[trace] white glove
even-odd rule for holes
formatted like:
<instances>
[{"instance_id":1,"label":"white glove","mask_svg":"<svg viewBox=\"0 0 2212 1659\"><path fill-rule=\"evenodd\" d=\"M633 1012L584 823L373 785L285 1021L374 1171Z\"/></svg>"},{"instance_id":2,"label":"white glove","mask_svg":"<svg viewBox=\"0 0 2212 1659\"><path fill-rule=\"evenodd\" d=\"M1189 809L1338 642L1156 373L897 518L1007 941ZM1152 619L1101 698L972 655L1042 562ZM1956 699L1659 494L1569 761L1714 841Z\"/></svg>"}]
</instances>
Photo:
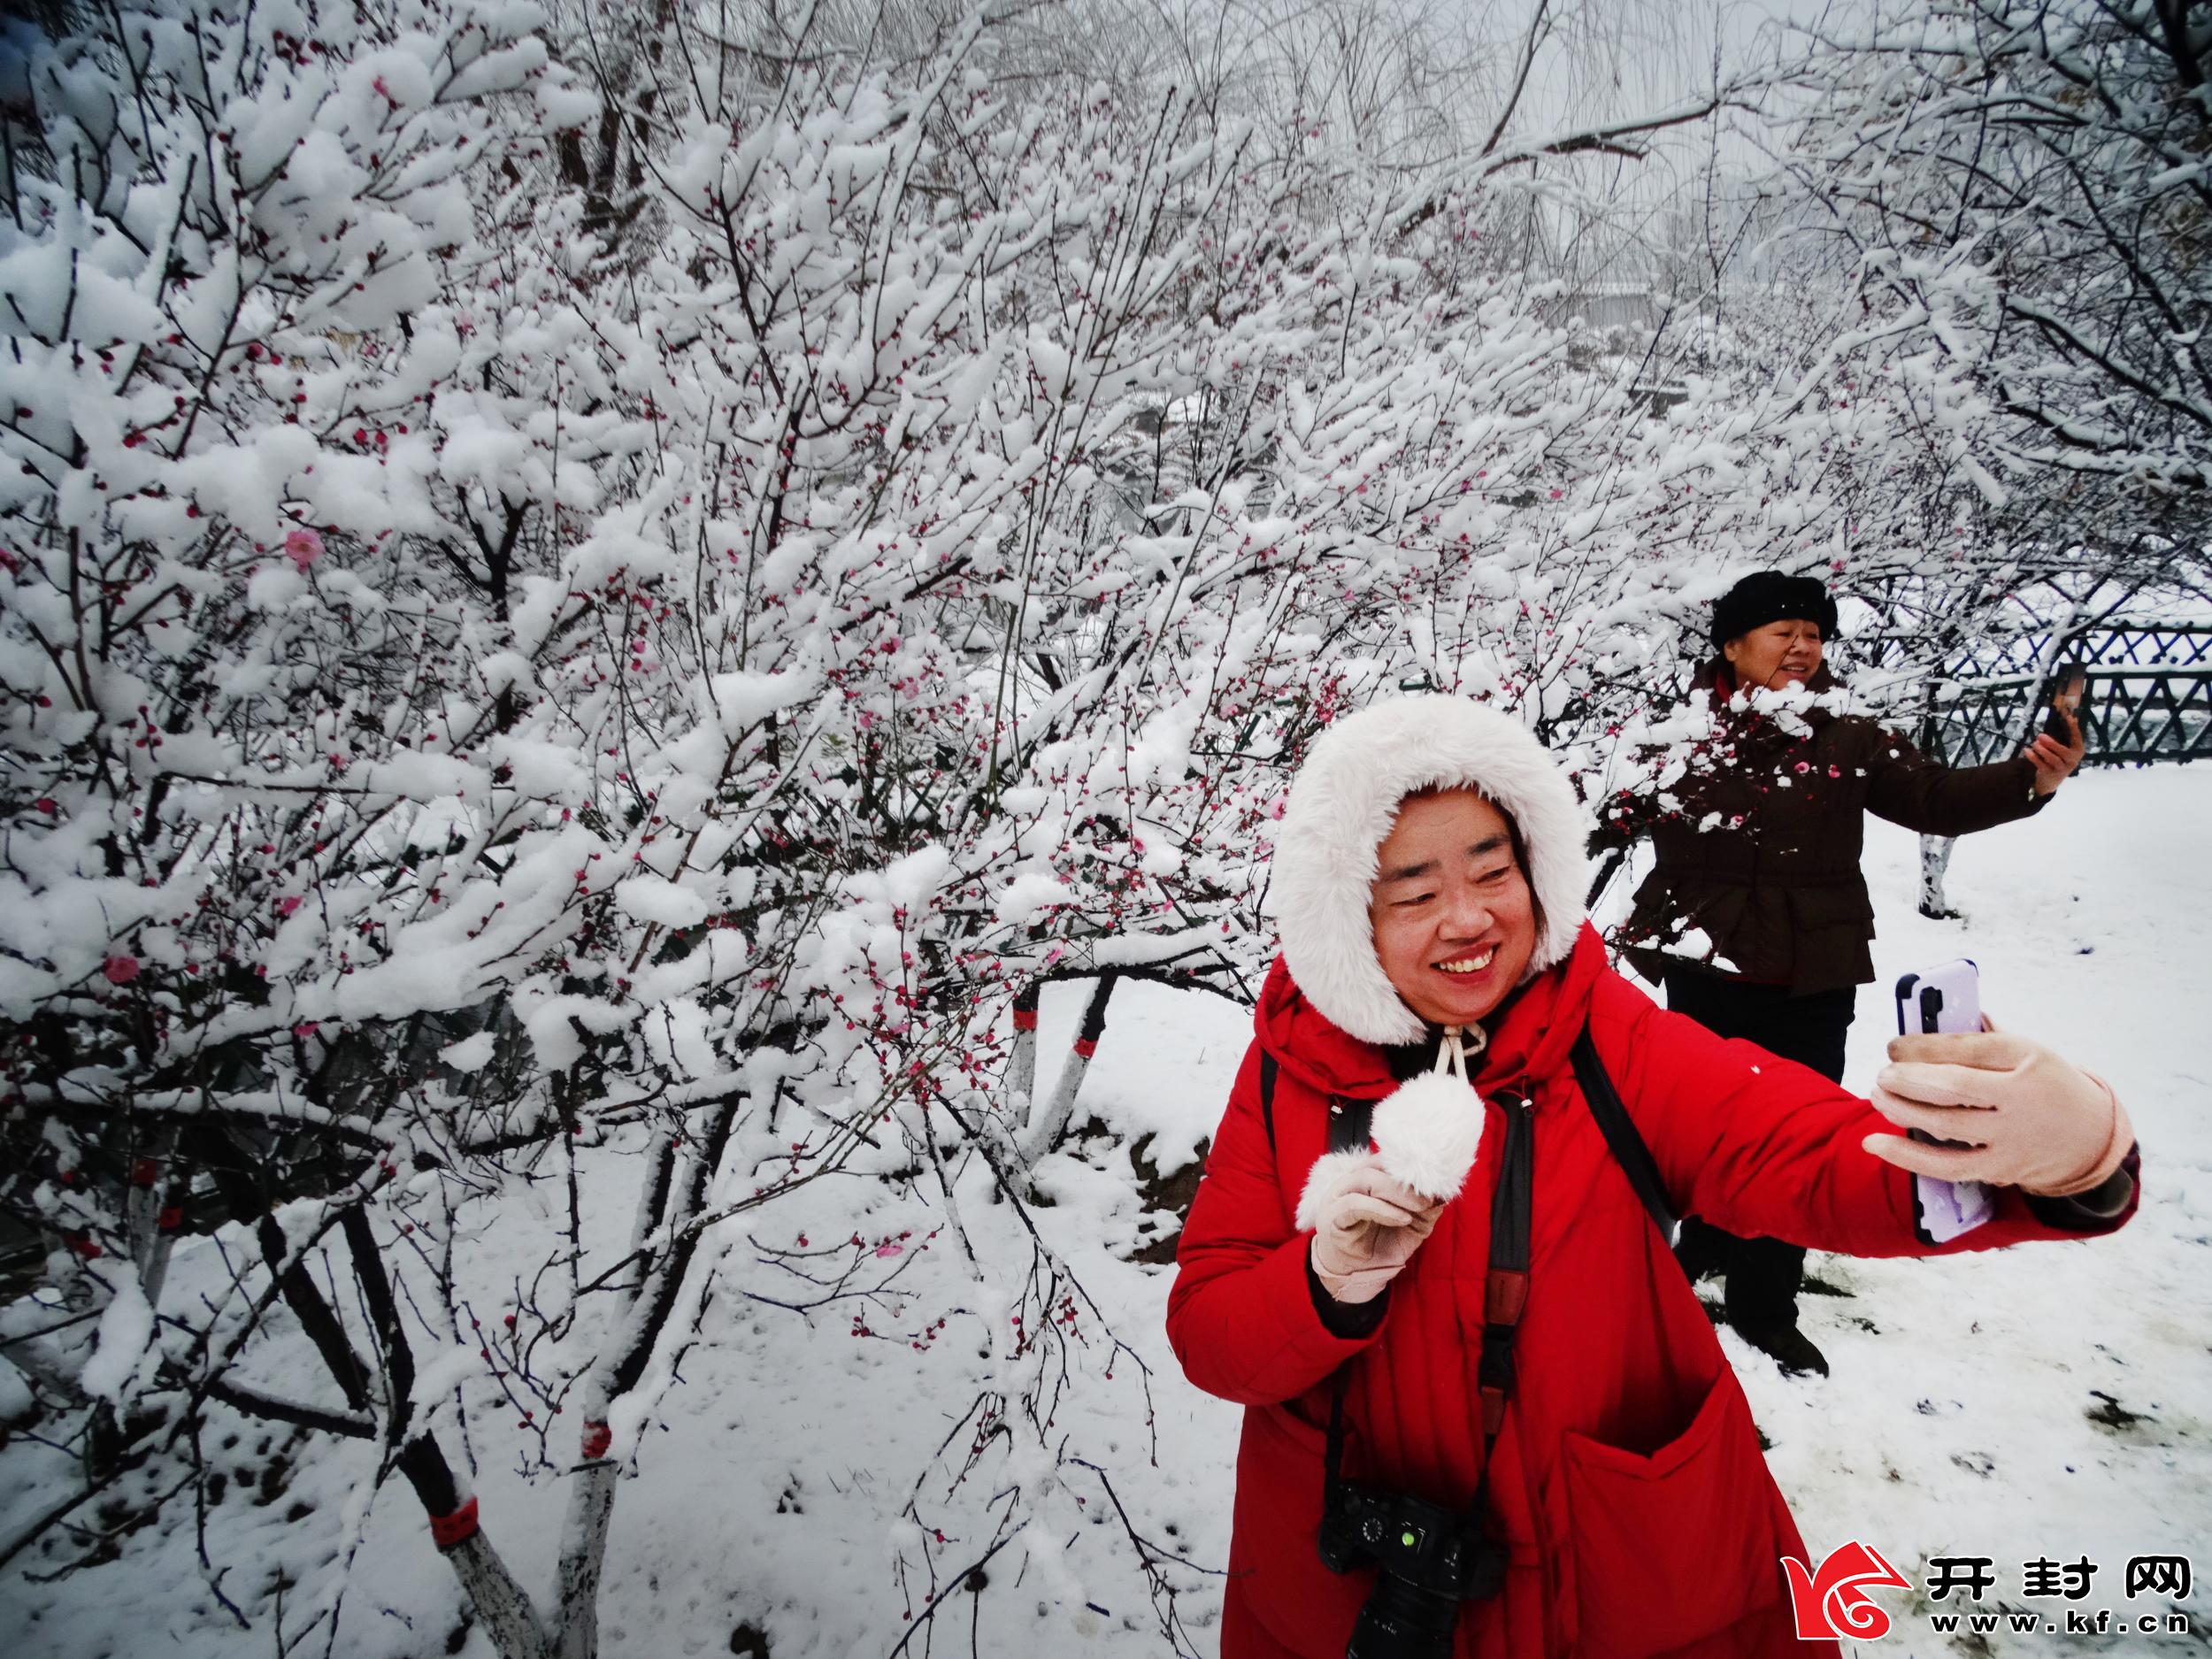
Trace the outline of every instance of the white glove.
<instances>
[{"instance_id":1,"label":"white glove","mask_svg":"<svg viewBox=\"0 0 2212 1659\"><path fill-rule=\"evenodd\" d=\"M1334 1302L1350 1304L1367 1302L1382 1293L1433 1229L1444 1201L1430 1201L1386 1174L1367 1156L1336 1164L1325 1192L1310 1192L1302 1210L1310 1209L1315 1231L1310 1258L1317 1277Z\"/></svg>"},{"instance_id":2,"label":"white glove","mask_svg":"<svg viewBox=\"0 0 2212 1659\"><path fill-rule=\"evenodd\" d=\"M1941 1179L2010 1185L2038 1195L2065 1196L2085 1192L2105 1182L2124 1160L2134 1140L2130 1120L2108 1085L2027 1038L1990 1029L1979 1033L1901 1035L1889 1042L1890 1063L1878 1075L1870 1102L1893 1122L1965 1147L1933 1146L1892 1135L1870 1134L1862 1142L1867 1151L1908 1171Z\"/></svg>"}]
</instances>

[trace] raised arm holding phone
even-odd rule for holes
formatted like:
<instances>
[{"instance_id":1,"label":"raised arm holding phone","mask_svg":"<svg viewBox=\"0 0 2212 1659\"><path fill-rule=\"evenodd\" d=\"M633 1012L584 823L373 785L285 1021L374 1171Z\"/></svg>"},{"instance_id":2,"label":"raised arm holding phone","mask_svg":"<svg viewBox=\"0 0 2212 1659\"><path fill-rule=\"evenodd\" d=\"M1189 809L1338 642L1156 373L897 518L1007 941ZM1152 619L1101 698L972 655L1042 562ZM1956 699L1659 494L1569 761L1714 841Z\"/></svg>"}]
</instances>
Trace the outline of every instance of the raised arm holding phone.
<instances>
[{"instance_id":1,"label":"raised arm holding phone","mask_svg":"<svg viewBox=\"0 0 2212 1659\"><path fill-rule=\"evenodd\" d=\"M1594 851L1648 837L1655 857L1621 933L1624 953L1645 977L1665 987L1668 1004L1724 1036L1742 1038L1839 1081L1858 985L1872 980L1873 910L1860 868L1866 813L1928 833L1955 837L2024 818L2042 808L2084 757L2079 726L2066 705L2015 759L1951 769L1924 757L1903 736L1872 719L1822 706L1837 687L1824 664L1825 646L1837 634L1837 605L1817 580L1769 570L1742 579L1715 603L1710 632L1717 653L1696 674L1694 695L1708 698L1713 728L1665 799L1630 794L1601 804ZM1798 1327L1797 1301L1805 1251L1780 1238L1739 1235L1696 1217L1684 1225L1682 1259L1689 1271L1723 1273L1730 1325L1791 1373L1826 1372L1826 1359Z\"/></svg>"},{"instance_id":2,"label":"raised arm holding phone","mask_svg":"<svg viewBox=\"0 0 2212 1659\"><path fill-rule=\"evenodd\" d=\"M2067 664L2053 676L2041 731L2024 752L2035 769L2034 792L2047 796L2078 766L2085 753L2085 741L2080 720L2085 706L2087 674L2082 664Z\"/></svg>"}]
</instances>

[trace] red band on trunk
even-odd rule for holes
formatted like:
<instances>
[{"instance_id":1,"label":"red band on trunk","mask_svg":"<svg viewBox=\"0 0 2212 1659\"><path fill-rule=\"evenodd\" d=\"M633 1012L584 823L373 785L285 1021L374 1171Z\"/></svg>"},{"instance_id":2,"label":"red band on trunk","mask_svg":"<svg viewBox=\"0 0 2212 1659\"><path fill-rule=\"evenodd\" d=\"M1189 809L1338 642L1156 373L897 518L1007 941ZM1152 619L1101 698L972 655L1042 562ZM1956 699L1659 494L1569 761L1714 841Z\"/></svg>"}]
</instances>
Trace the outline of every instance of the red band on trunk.
<instances>
[{"instance_id":1,"label":"red band on trunk","mask_svg":"<svg viewBox=\"0 0 2212 1659\"><path fill-rule=\"evenodd\" d=\"M588 1460L605 1458L611 1449L611 1426L608 1423L587 1420L584 1425L582 1441L582 1456Z\"/></svg>"},{"instance_id":2,"label":"red band on trunk","mask_svg":"<svg viewBox=\"0 0 2212 1659\"><path fill-rule=\"evenodd\" d=\"M183 1218L182 1207L176 1205L164 1207L157 1214L157 1225L161 1232L174 1232L181 1225Z\"/></svg>"},{"instance_id":3,"label":"red band on trunk","mask_svg":"<svg viewBox=\"0 0 2212 1659\"><path fill-rule=\"evenodd\" d=\"M1034 1031L1038 1025L1038 1010L1032 1009L1016 1008L1013 1013L1013 1026L1016 1031Z\"/></svg>"},{"instance_id":4,"label":"red band on trunk","mask_svg":"<svg viewBox=\"0 0 2212 1659\"><path fill-rule=\"evenodd\" d=\"M1079 1057L1087 1060L1094 1056L1096 1045L1094 1040L1079 1039L1073 1044L1073 1052Z\"/></svg>"},{"instance_id":5,"label":"red band on trunk","mask_svg":"<svg viewBox=\"0 0 2212 1659\"><path fill-rule=\"evenodd\" d=\"M450 1550L476 1534L480 1529L478 1500L472 1496L458 1509L448 1515L431 1517L429 1522L434 1543L440 1550Z\"/></svg>"},{"instance_id":6,"label":"red band on trunk","mask_svg":"<svg viewBox=\"0 0 2212 1659\"><path fill-rule=\"evenodd\" d=\"M152 1157L139 1157L133 1164L131 1179L134 1185L142 1187L150 1187L155 1184L158 1177L157 1165Z\"/></svg>"}]
</instances>

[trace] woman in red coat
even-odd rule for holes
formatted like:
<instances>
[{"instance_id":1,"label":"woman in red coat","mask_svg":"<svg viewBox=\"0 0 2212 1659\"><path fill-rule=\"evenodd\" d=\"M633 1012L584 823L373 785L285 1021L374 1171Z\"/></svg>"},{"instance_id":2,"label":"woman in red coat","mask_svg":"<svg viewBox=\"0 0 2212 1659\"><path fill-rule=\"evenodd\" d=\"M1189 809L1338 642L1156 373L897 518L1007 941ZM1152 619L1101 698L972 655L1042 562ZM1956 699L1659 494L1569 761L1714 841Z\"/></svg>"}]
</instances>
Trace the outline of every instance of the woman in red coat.
<instances>
[{"instance_id":1,"label":"woman in red coat","mask_svg":"<svg viewBox=\"0 0 2212 1659\"><path fill-rule=\"evenodd\" d=\"M1392 699L1340 721L1318 741L1291 792L1271 875L1283 949L1185 1230L1167 1320L1171 1344L1198 1386L1243 1405L1223 1659L1343 1655L1377 1578L1371 1565L1333 1573L1318 1556L1326 1450L1334 1412L1344 1479L1471 1521L1502 1574L1460 1573L1471 1599L1427 1607L1445 1632L1426 1648L1472 1659L1727 1659L1829 1652L1798 1641L1780 1559L1805 1550L1763 1462L1743 1393L1659 1229L1586 1100L1574 1057L1583 1031L1642 1141L1666 1204L1732 1229L1863 1256L1932 1254L2110 1230L2134 1208L2132 1134L2111 1091L2038 1046L2009 1034L1900 1040L1871 1105L1814 1073L1663 1010L1611 969L1582 913L1584 824L1571 787L1532 737L1510 719L1452 697ZM1937 1177L2000 1183L1990 1218L1944 1244L1919 1231L1915 1183ZM1908 1142L1898 1129L1917 1126L1972 1150ZM1331 1133L1367 1115L1367 1134Z\"/></svg>"}]
</instances>

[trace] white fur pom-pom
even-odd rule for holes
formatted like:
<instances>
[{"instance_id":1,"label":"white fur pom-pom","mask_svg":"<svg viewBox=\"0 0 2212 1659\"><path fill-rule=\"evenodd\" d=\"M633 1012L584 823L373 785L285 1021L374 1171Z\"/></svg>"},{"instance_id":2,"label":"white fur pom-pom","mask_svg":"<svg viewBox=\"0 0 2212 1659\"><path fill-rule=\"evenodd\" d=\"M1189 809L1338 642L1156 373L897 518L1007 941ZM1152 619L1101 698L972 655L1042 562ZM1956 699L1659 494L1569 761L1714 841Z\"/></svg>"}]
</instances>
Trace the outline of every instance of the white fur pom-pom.
<instances>
[{"instance_id":1,"label":"white fur pom-pom","mask_svg":"<svg viewBox=\"0 0 2212 1659\"><path fill-rule=\"evenodd\" d=\"M1327 1208L1350 1186L1356 1176L1377 1166L1377 1159L1371 1150L1334 1151L1317 1159L1309 1172L1296 1210L1295 1224L1300 1232L1317 1231Z\"/></svg>"},{"instance_id":2,"label":"white fur pom-pom","mask_svg":"<svg viewBox=\"0 0 2212 1659\"><path fill-rule=\"evenodd\" d=\"M1432 1072L1416 1076L1375 1106L1370 1129L1385 1172L1430 1200L1443 1200L1457 1196L1473 1164L1483 1126L1484 1109L1479 1095L1464 1079L1448 1072Z\"/></svg>"}]
</instances>

